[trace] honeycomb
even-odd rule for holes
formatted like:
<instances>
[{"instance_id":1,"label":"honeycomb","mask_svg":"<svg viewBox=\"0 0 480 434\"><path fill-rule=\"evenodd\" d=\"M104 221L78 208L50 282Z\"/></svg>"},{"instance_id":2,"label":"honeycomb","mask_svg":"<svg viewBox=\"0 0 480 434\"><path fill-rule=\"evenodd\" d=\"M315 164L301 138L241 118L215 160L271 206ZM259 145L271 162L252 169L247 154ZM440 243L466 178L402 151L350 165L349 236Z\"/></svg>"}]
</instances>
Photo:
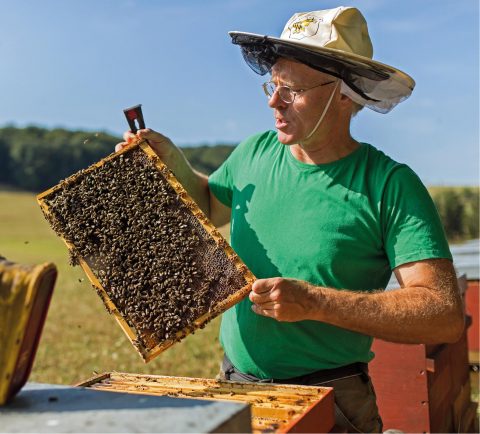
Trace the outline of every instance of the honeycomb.
<instances>
[{"instance_id":1,"label":"honeycomb","mask_svg":"<svg viewBox=\"0 0 480 434\"><path fill-rule=\"evenodd\" d=\"M72 264L81 264L110 312L116 311L128 328L127 335L146 360L151 352L157 353L200 327L247 294L253 276L182 188L172 174L144 142L129 148L79 172L38 197L45 216L56 233L63 238L69 248Z\"/></svg>"}]
</instances>

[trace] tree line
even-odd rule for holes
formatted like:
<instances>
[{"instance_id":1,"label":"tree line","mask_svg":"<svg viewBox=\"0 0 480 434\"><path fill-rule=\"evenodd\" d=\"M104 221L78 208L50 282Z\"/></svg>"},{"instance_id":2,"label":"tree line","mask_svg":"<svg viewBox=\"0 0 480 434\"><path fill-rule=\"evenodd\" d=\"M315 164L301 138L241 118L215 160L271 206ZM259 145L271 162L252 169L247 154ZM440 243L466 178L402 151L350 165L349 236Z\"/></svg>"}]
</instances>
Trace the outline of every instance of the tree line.
<instances>
[{"instance_id":1,"label":"tree line","mask_svg":"<svg viewBox=\"0 0 480 434\"><path fill-rule=\"evenodd\" d=\"M48 129L35 126L20 128L13 126L0 127L0 185L38 193L57 184L63 179L105 157L113 151L115 145L121 139L105 132L74 131L60 128ZM437 207L449 240L454 241L479 237L479 187L431 187L429 190ZM208 174L214 171L228 156L233 151L235 144L219 144L215 146L206 145L181 148L194 168Z\"/></svg>"},{"instance_id":2,"label":"tree line","mask_svg":"<svg viewBox=\"0 0 480 434\"><path fill-rule=\"evenodd\" d=\"M67 177L105 157L114 151L114 147L121 139L105 132L72 131L60 128L49 129L33 126L22 128L8 126L0 129L0 184L11 187L34 192L39 192L51 187ZM227 145L188 147L182 149L194 167L208 174L217 168L226 158L235 147L229 143Z\"/></svg>"},{"instance_id":3,"label":"tree line","mask_svg":"<svg viewBox=\"0 0 480 434\"><path fill-rule=\"evenodd\" d=\"M479 238L479 223L480 191L479 187L430 187L429 191L440 215L446 233L449 241L458 241Z\"/></svg>"}]
</instances>

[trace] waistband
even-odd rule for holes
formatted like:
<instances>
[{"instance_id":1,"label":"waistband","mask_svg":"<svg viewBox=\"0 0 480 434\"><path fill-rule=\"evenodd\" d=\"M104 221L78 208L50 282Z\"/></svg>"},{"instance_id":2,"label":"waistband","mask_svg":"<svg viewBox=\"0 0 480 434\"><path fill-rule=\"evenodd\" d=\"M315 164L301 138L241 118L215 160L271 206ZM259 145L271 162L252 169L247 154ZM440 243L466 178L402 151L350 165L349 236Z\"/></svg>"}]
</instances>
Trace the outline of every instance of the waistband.
<instances>
[{"instance_id":1,"label":"waistband","mask_svg":"<svg viewBox=\"0 0 480 434\"><path fill-rule=\"evenodd\" d=\"M290 384L305 385L318 385L332 381L355 376L361 376L366 383L369 379L368 372L368 363L358 362L336 368L319 370L311 373L300 376L284 379L261 379L250 374L246 374L238 370L231 362L225 354L222 364L222 370L225 374L226 380L252 382Z\"/></svg>"}]
</instances>

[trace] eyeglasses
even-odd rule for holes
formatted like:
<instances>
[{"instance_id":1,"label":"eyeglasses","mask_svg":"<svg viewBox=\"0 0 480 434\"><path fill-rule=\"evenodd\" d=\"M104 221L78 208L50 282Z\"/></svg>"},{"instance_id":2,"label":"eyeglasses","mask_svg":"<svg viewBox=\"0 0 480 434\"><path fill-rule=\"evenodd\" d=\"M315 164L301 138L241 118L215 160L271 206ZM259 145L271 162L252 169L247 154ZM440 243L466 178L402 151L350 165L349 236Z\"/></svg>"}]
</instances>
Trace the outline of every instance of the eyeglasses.
<instances>
[{"instance_id":1,"label":"eyeglasses","mask_svg":"<svg viewBox=\"0 0 480 434\"><path fill-rule=\"evenodd\" d=\"M281 100L286 103L290 104L294 102L297 95L305 92L312 89L330 84L335 82L337 80L332 80L332 81L316 85L309 88L296 90L296 91L292 90L289 86L283 85L277 86L274 82L270 81L263 83L262 87L265 93L268 98L272 98L275 92L277 92Z\"/></svg>"}]
</instances>

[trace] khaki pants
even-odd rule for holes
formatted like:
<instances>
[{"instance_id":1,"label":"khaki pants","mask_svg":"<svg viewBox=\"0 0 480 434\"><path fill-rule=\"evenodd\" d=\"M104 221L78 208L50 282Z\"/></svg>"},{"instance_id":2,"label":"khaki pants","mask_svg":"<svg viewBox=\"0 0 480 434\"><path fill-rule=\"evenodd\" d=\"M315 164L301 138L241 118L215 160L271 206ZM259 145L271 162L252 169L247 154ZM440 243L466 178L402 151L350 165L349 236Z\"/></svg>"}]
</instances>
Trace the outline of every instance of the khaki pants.
<instances>
[{"instance_id":1,"label":"khaki pants","mask_svg":"<svg viewBox=\"0 0 480 434\"><path fill-rule=\"evenodd\" d=\"M378 412L376 401L376 397L370 377L359 375L351 377L335 380L322 384L319 386L333 387L335 400L335 422L338 428L345 430L350 433L355 433L359 432L368 433L378 433L382 432L383 424Z\"/></svg>"},{"instance_id":2,"label":"khaki pants","mask_svg":"<svg viewBox=\"0 0 480 434\"><path fill-rule=\"evenodd\" d=\"M378 433L382 432L382 421L379 415L376 403L376 397L371 380L366 371L365 373L338 379L319 384L309 384L319 386L334 388L335 406L335 423L337 429L351 433ZM221 369L217 377L218 380L227 380L245 382L245 380L234 373L228 375Z\"/></svg>"}]
</instances>

